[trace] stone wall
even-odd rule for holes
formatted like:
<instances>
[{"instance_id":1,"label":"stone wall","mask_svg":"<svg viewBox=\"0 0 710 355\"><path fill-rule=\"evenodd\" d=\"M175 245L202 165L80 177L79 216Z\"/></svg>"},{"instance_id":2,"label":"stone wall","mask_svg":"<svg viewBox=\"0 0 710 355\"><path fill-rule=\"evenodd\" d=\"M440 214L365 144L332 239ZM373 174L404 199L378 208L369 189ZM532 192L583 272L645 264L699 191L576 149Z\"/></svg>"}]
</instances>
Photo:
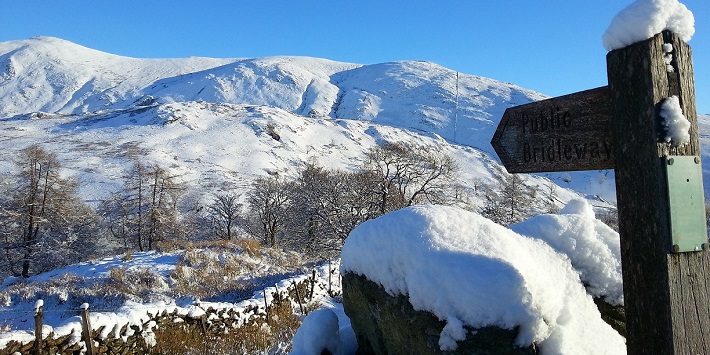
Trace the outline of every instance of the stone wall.
<instances>
[{"instance_id":1,"label":"stone wall","mask_svg":"<svg viewBox=\"0 0 710 355\"><path fill-rule=\"evenodd\" d=\"M254 303L245 307L215 307L196 304L200 312L187 312L183 309L170 311L161 311L154 314L147 312L141 324L117 326L109 330L102 327L92 330L91 334L94 346L94 354L147 354L154 342L155 337L154 330L158 328L162 331L173 328L181 328L205 334L223 334L227 331L237 329L242 326L260 319L266 320L268 314L266 306L262 300L261 304ZM299 309L301 303L306 301L297 299L302 297L313 298L314 293L321 294L327 291L328 285L316 282L308 278L293 283L291 288L283 288L271 293L269 308L281 302L289 302L294 309ZM85 344L81 337L81 326L77 325L72 334L58 337L53 333L46 335L42 342L42 354L81 354L85 348ZM0 349L0 355L31 354L34 346L34 341L26 343L10 341L4 349ZM295 287L299 289L299 296L296 296Z\"/></svg>"}]
</instances>

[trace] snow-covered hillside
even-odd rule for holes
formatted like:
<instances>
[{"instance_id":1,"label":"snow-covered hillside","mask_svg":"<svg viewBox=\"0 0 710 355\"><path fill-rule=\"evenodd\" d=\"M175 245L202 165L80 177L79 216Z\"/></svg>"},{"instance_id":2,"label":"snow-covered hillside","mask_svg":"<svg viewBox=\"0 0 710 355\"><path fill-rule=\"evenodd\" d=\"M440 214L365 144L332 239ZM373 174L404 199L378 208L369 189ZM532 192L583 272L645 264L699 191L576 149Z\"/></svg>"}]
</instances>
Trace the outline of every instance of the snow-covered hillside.
<instances>
[{"instance_id":1,"label":"snow-covered hillside","mask_svg":"<svg viewBox=\"0 0 710 355\"><path fill-rule=\"evenodd\" d=\"M187 58L183 59L135 59L99 52L57 38L39 37L26 40L0 43L0 129L3 133L0 148L5 152L0 171L12 174L12 156L22 148L37 143L58 154L68 174L81 180L81 195L90 201L99 200L122 185L122 179L134 156L156 163L179 175L198 195L222 189L246 187L253 178L277 173L291 177L305 161L314 160L327 167L348 169L358 165L367 149L384 141L407 141L451 154L461 166L460 183L471 188L494 182L502 169L490 155L490 138L503 111L508 107L544 98L535 92L490 79L457 73L433 63L415 61L362 65L303 57L281 57L250 59ZM564 202L573 194L562 192L559 196ZM542 179L536 179L531 184L546 184Z\"/></svg>"},{"instance_id":2,"label":"snow-covered hillside","mask_svg":"<svg viewBox=\"0 0 710 355\"><path fill-rule=\"evenodd\" d=\"M365 66L306 57L281 57L250 59L222 59L200 58L170 59L135 59L98 52L57 38L40 37L27 40L0 43L0 118L35 112L79 115L133 107L149 103L199 101L276 107L294 114L316 117L344 118L435 132L441 136L487 150L487 140L480 141L482 130L487 138L505 108L542 98L540 94L512 85L485 78L462 74L457 78L456 72L428 62L401 62L370 65Z\"/></svg>"},{"instance_id":3,"label":"snow-covered hillside","mask_svg":"<svg viewBox=\"0 0 710 355\"><path fill-rule=\"evenodd\" d=\"M383 140L412 142L452 154L461 167L458 182L471 189L495 181L502 171L489 142L505 108L544 98L541 94L511 84L457 72L429 62L410 61L363 65L304 57L279 57L248 59L185 58L181 59L136 59L100 52L57 38L41 37L0 43L0 148L4 152L0 167L0 174L13 174L12 159L19 150L35 143L57 153L68 174L80 179L82 197L93 202L118 189L133 157L140 157L169 169L201 194L221 189L247 186L253 178L277 173L291 177L305 161L314 160L328 167L349 169L359 164L365 151ZM614 201L613 172L590 172L545 174L560 186ZM563 191L558 197L564 202L572 195ZM276 132L280 139L275 141L269 132ZM540 178L530 184L546 184Z\"/></svg>"},{"instance_id":4,"label":"snow-covered hillside","mask_svg":"<svg viewBox=\"0 0 710 355\"><path fill-rule=\"evenodd\" d=\"M79 179L81 197L94 204L120 188L134 160L161 165L187 185L191 198L209 200L214 192L236 189L244 192L255 178L270 175L295 176L305 162L314 161L328 168L353 169L361 164L368 149L386 141L399 141L450 154L460 166L456 179L468 194L467 208L476 209L486 203L482 186L498 183L504 172L489 143L505 108L545 98L541 94L507 83L456 72L433 63L410 61L364 65L301 57L281 57L245 59L184 58L180 59L135 59L99 52L57 38L40 38L0 43L0 168L0 184L17 171L13 161L20 150L35 143L57 154L65 169L63 174ZM559 206L581 194L596 202L597 206L609 207L603 200L614 200L614 179L612 171L524 175L525 182L544 194L550 189L548 177L564 188L555 191ZM710 115L700 115L701 145L710 146ZM117 257L105 262L118 264Z\"/></svg>"}]
</instances>

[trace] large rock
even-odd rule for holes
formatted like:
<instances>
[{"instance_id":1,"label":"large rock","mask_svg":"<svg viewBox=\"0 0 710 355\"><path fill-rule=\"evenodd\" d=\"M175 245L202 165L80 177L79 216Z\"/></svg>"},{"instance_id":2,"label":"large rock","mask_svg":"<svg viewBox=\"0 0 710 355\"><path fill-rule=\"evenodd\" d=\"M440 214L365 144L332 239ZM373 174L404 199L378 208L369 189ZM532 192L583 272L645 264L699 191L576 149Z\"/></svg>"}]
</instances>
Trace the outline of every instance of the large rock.
<instances>
[{"instance_id":1,"label":"large rock","mask_svg":"<svg viewBox=\"0 0 710 355\"><path fill-rule=\"evenodd\" d=\"M623 305L612 305L600 298L594 298L594 301L601 315L602 319L620 334L624 337L626 337L626 319L625 310Z\"/></svg>"},{"instance_id":2,"label":"large rock","mask_svg":"<svg viewBox=\"0 0 710 355\"><path fill-rule=\"evenodd\" d=\"M466 327L468 334L466 339L459 342L456 351L441 351L438 342L445 323L432 314L427 312L414 310L406 296L391 296L380 286L364 277L351 273L342 274L343 300L344 309L350 320L358 340L359 354L537 354L535 344L522 348L515 345L518 329L509 330L492 327L477 329Z\"/></svg>"}]
</instances>

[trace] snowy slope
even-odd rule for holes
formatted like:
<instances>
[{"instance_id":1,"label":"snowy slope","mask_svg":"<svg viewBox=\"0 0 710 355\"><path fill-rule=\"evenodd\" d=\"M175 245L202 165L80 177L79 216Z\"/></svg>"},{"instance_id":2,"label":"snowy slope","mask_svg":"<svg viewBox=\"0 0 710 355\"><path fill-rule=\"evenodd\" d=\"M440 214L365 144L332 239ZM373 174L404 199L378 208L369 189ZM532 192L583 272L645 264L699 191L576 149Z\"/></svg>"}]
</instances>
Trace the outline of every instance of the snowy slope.
<instances>
[{"instance_id":1,"label":"snowy slope","mask_svg":"<svg viewBox=\"0 0 710 355\"><path fill-rule=\"evenodd\" d=\"M314 161L329 168L352 169L361 164L366 150L383 141L402 141L445 152L454 157L461 167L457 181L473 190L482 184L491 184L500 178L500 166L483 153L473 148L449 144L439 137L362 121L302 117L274 107L207 103L190 101L90 116L50 116L46 118L19 117L0 121L0 132L4 133L0 145L9 159L20 149L36 142L57 153L66 170L66 175L75 177L82 182L80 192L86 200L96 201L119 189L134 159L149 163L156 163L168 169L190 187L191 193L209 200L212 193L232 189L244 191L254 178L277 174L288 177L294 176L305 162ZM15 167L10 159L0 162L0 171L11 175ZM545 180L530 177L530 183L545 189ZM572 193L559 191L558 195L564 202L572 197ZM470 201L474 207L483 202L481 198ZM277 132L280 140L273 139L269 131Z\"/></svg>"},{"instance_id":2,"label":"snowy slope","mask_svg":"<svg viewBox=\"0 0 710 355\"><path fill-rule=\"evenodd\" d=\"M172 59L164 60L127 58L109 54L83 47L60 39L48 37L39 37L21 41L0 42L0 113L2 117L31 112L71 113L90 112L123 105L140 97L144 88L158 80L182 75L230 63L235 60L200 58Z\"/></svg>"},{"instance_id":3,"label":"snowy slope","mask_svg":"<svg viewBox=\"0 0 710 355\"><path fill-rule=\"evenodd\" d=\"M317 157L321 164L336 168L356 167L365 150L384 139L411 140L453 153L462 164L461 181L470 186L493 181L492 177L501 171L489 142L504 110L509 107L544 98L541 94L499 81L456 72L429 62L409 61L364 65L304 57L278 57L247 59L186 58L180 59L136 59L100 52L58 38L38 37L25 40L0 43L0 146L6 158L0 161L0 174L10 174L13 167L10 161L17 150L37 142L58 153L68 169L67 174L79 177L87 200L96 200L118 187L132 156L143 155L183 176L184 180L208 189L228 186L245 186L254 177L278 172L292 175L303 162ZM594 198L615 201L613 171L543 174L563 187L572 189ZM271 124L284 139L278 143L264 133Z\"/></svg>"},{"instance_id":4,"label":"snowy slope","mask_svg":"<svg viewBox=\"0 0 710 355\"><path fill-rule=\"evenodd\" d=\"M280 57L249 59L186 58L182 59L135 59L99 52L57 38L39 37L26 40L0 43L0 146L6 158L0 161L0 174L13 174L12 158L21 148L37 143L58 154L69 175L77 177L82 184L81 192L87 201L96 201L121 187L123 177L136 156L169 169L202 196L222 189L247 187L253 178L276 173L292 177L305 161L314 160L327 167L349 169L359 165L366 150L383 141L404 141L452 154L461 165L460 183L474 191L482 184L490 184L500 178L501 168L489 155L492 151L489 141L502 113L507 107L542 98L541 94L490 79L460 74L432 63L411 61L370 65L366 66L305 57ZM563 191L558 197L565 202L573 195ZM278 142L267 133L272 129L281 137ZM532 179L531 184L545 185L543 179ZM474 198L473 207L482 202Z\"/></svg>"},{"instance_id":5,"label":"snowy slope","mask_svg":"<svg viewBox=\"0 0 710 355\"><path fill-rule=\"evenodd\" d=\"M540 94L512 85L485 78L461 74L458 81L458 104L456 99L457 73L430 62L398 62L364 66L306 57L279 57L252 59L222 59L200 58L170 59L138 59L117 56L96 51L57 38L39 37L26 40L0 43L0 118L33 112L68 114L85 114L105 110L125 108L148 102L203 101L218 103L246 104L276 107L295 114L317 117L346 118L434 132L445 138L490 151L488 141L505 108L543 98Z\"/></svg>"}]
</instances>

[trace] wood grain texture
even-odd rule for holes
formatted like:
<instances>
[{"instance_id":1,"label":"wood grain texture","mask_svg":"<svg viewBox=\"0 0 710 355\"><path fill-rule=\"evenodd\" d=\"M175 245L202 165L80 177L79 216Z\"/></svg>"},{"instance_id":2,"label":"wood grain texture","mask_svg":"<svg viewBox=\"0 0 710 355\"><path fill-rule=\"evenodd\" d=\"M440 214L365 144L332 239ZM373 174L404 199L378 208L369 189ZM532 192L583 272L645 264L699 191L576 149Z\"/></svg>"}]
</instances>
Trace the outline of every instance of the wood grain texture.
<instances>
[{"instance_id":1,"label":"wood grain texture","mask_svg":"<svg viewBox=\"0 0 710 355\"><path fill-rule=\"evenodd\" d=\"M608 87L598 88L509 108L505 112L491 142L502 163L510 173L564 171L613 169L614 165L613 147L611 133L611 107Z\"/></svg>"},{"instance_id":2,"label":"wood grain texture","mask_svg":"<svg viewBox=\"0 0 710 355\"><path fill-rule=\"evenodd\" d=\"M613 116L613 137L615 145L615 165L625 302L627 321L627 346L629 354L700 354L710 351L710 302L708 291L710 270L707 251L672 254L669 205L663 156L672 155L700 155L698 137L692 64L690 47L672 33L665 32L650 39L610 52L606 57ZM691 143L675 148L662 140L665 134L659 113L662 102L671 95L679 96L684 114L691 122ZM668 71L663 60L663 43L673 44L673 72Z\"/></svg>"}]
</instances>

